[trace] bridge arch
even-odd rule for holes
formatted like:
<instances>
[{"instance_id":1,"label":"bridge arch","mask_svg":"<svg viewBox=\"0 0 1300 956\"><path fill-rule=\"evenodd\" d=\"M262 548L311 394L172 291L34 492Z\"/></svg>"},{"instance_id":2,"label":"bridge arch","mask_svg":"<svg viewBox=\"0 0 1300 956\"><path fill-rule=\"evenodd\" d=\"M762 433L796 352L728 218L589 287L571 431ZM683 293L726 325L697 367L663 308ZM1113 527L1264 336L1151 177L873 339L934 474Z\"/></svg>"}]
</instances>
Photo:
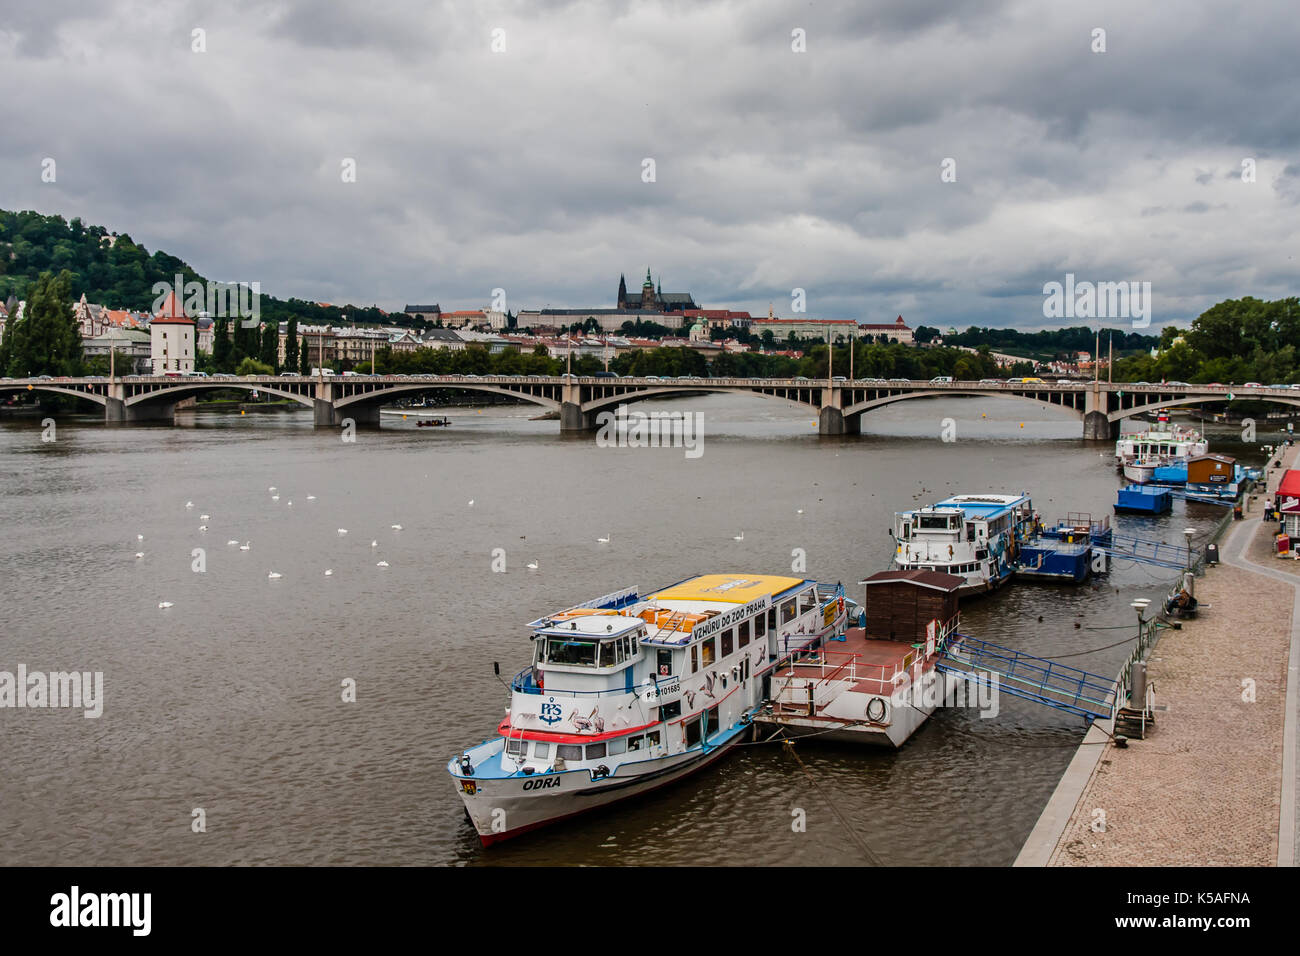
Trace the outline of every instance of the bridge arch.
<instances>
[{"instance_id":1,"label":"bridge arch","mask_svg":"<svg viewBox=\"0 0 1300 956\"><path fill-rule=\"evenodd\" d=\"M97 392L50 384L43 384L31 383L30 391L69 395L73 397L90 401L103 406L107 404L106 396ZM18 385L0 384L0 393L12 392L18 395L29 391L28 383Z\"/></svg>"},{"instance_id":2,"label":"bridge arch","mask_svg":"<svg viewBox=\"0 0 1300 956\"><path fill-rule=\"evenodd\" d=\"M763 398L787 402L815 410L820 407L819 402L799 398L777 393L778 390L764 390L755 386L725 386L711 385L701 382L697 388L694 383L684 383L680 386L638 389L590 400L582 404L581 409L584 414L592 414L611 407L666 396L695 392L726 394L744 393ZM814 387L806 390L810 392L820 390Z\"/></svg>"},{"instance_id":3,"label":"bridge arch","mask_svg":"<svg viewBox=\"0 0 1300 956\"><path fill-rule=\"evenodd\" d=\"M219 380L190 381L174 386L139 392L124 399L124 404L129 407L150 404L172 404L203 393L225 390L235 390L268 394L293 400L309 408L314 408L314 399L312 395L305 395L279 387L262 383L231 382Z\"/></svg>"},{"instance_id":4,"label":"bridge arch","mask_svg":"<svg viewBox=\"0 0 1300 956\"><path fill-rule=\"evenodd\" d=\"M364 392L359 392L333 400L334 409L339 410L352 406L382 405L401 395L410 395L435 390L453 390L497 394L532 403L553 411L561 409L561 401L527 391L518 391L496 385L459 382L431 383L426 382L387 386Z\"/></svg>"},{"instance_id":5,"label":"bridge arch","mask_svg":"<svg viewBox=\"0 0 1300 956\"><path fill-rule=\"evenodd\" d=\"M1218 395L1202 395L1148 403L1143 405L1117 410L1107 414L1108 421L1115 422L1140 414L1170 407L1189 405L1201 405L1220 402L1226 404L1229 400L1226 393ZM1293 407L1300 407L1300 394L1296 398L1276 396L1246 396L1234 395L1233 401L1249 400Z\"/></svg>"},{"instance_id":6,"label":"bridge arch","mask_svg":"<svg viewBox=\"0 0 1300 956\"><path fill-rule=\"evenodd\" d=\"M1039 404L1050 408L1072 412L1077 417L1083 420L1085 409L1069 404L1057 403L1017 391L1007 391L969 390L957 388L945 388L918 391L896 392L851 404L845 408L843 413L846 418L867 411L906 400L935 397L1011 397ZM1071 393L1048 393L1052 394L1073 394Z\"/></svg>"}]
</instances>

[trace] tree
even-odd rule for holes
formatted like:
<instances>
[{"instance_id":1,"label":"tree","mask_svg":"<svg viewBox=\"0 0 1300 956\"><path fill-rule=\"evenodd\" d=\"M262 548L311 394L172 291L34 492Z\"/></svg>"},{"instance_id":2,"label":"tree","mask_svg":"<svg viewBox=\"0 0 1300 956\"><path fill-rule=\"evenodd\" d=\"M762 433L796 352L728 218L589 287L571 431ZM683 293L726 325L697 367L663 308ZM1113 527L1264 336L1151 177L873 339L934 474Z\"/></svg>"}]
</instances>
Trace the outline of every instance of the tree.
<instances>
[{"instance_id":1,"label":"tree","mask_svg":"<svg viewBox=\"0 0 1300 956\"><path fill-rule=\"evenodd\" d=\"M251 358L245 358L239 365L236 370L236 374L240 376L263 375L270 375L274 374L274 368Z\"/></svg>"},{"instance_id":2,"label":"tree","mask_svg":"<svg viewBox=\"0 0 1300 956\"><path fill-rule=\"evenodd\" d=\"M22 320L10 322L0 349L0 354L7 374L17 376L42 374L75 375L80 371L82 348L80 331L74 315L71 294L71 274L64 270L57 278L48 272L41 273L29 292Z\"/></svg>"},{"instance_id":3,"label":"tree","mask_svg":"<svg viewBox=\"0 0 1300 956\"><path fill-rule=\"evenodd\" d=\"M261 363L270 367L274 370L279 366L278 353L278 322L269 322L262 325L261 338L258 358Z\"/></svg>"},{"instance_id":4,"label":"tree","mask_svg":"<svg viewBox=\"0 0 1300 956\"><path fill-rule=\"evenodd\" d=\"M232 345L229 334L229 320L223 316L214 320L213 345L213 364L220 372L228 372L231 360Z\"/></svg>"},{"instance_id":5,"label":"tree","mask_svg":"<svg viewBox=\"0 0 1300 956\"><path fill-rule=\"evenodd\" d=\"M301 375L308 375L311 371L310 357L307 338L304 334L301 339L299 350L299 370Z\"/></svg>"},{"instance_id":6,"label":"tree","mask_svg":"<svg viewBox=\"0 0 1300 956\"><path fill-rule=\"evenodd\" d=\"M297 331L297 315L291 315L287 322L285 348L285 368L290 370L299 368L299 337Z\"/></svg>"}]
</instances>

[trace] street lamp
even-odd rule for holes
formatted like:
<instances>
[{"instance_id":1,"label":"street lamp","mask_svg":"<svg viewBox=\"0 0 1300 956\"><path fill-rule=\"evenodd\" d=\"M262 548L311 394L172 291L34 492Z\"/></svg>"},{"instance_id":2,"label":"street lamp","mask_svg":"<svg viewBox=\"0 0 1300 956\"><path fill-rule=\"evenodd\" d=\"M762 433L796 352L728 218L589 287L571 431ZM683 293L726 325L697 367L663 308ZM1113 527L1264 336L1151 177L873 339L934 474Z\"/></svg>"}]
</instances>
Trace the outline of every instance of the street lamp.
<instances>
[{"instance_id":1,"label":"street lamp","mask_svg":"<svg viewBox=\"0 0 1300 956\"><path fill-rule=\"evenodd\" d=\"M1183 533L1185 535L1187 547L1187 569L1192 570L1192 538L1195 533L1195 529L1191 528L1185 528Z\"/></svg>"}]
</instances>

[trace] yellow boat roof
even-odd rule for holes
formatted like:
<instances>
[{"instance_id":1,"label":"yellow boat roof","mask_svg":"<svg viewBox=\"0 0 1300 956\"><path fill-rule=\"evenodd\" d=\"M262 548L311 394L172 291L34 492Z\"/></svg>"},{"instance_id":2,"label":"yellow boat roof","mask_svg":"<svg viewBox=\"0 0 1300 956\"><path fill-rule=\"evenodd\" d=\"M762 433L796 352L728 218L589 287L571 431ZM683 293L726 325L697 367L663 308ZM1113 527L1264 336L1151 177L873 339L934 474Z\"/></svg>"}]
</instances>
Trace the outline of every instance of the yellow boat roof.
<instances>
[{"instance_id":1,"label":"yellow boat roof","mask_svg":"<svg viewBox=\"0 0 1300 956\"><path fill-rule=\"evenodd\" d=\"M713 601L725 603L745 604L767 595L775 596L805 583L805 579L774 575L728 573L703 575L688 580L648 596L652 600L672 600Z\"/></svg>"}]
</instances>

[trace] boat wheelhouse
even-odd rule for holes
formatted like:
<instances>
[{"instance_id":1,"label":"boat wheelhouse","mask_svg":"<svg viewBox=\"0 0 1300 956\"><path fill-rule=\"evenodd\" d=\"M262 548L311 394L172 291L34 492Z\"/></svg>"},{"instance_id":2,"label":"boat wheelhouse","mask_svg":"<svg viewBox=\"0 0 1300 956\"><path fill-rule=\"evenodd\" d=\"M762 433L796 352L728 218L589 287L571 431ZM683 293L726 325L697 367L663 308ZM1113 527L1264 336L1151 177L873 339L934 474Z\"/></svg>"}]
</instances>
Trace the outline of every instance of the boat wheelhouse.
<instances>
[{"instance_id":1,"label":"boat wheelhouse","mask_svg":"<svg viewBox=\"0 0 1300 956\"><path fill-rule=\"evenodd\" d=\"M1013 575L1019 544L1032 534L1037 522L1029 496L1023 493L1019 495L956 495L924 508L896 514L893 533L896 543L895 563L899 569L933 571L960 576L965 580L961 594L983 593L997 588Z\"/></svg>"},{"instance_id":2,"label":"boat wheelhouse","mask_svg":"<svg viewBox=\"0 0 1300 956\"><path fill-rule=\"evenodd\" d=\"M717 759L749 732L754 711L768 697L771 671L781 662L809 650L842 631L847 613L843 587L794 577L729 573L701 575L644 596L633 586L530 622L534 661L512 679L510 705L495 737L454 756L447 767L483 845L671 783Z\"/></svg>"},{"instance_id":3,"label":"boat wheelhouse","mask_svg":"<svg viewBox=\"0 0 1300 956\"><path fill-rule=\"evenodd\" d=\"M1120 434L1115 446L1116 466L1122 468L1128 463L1139 460L1153 464L1184 460L1208 453L1208 443L1199 432L1169 423L1166 418L1145 431Z\"/></svg>"}]
</instances>

